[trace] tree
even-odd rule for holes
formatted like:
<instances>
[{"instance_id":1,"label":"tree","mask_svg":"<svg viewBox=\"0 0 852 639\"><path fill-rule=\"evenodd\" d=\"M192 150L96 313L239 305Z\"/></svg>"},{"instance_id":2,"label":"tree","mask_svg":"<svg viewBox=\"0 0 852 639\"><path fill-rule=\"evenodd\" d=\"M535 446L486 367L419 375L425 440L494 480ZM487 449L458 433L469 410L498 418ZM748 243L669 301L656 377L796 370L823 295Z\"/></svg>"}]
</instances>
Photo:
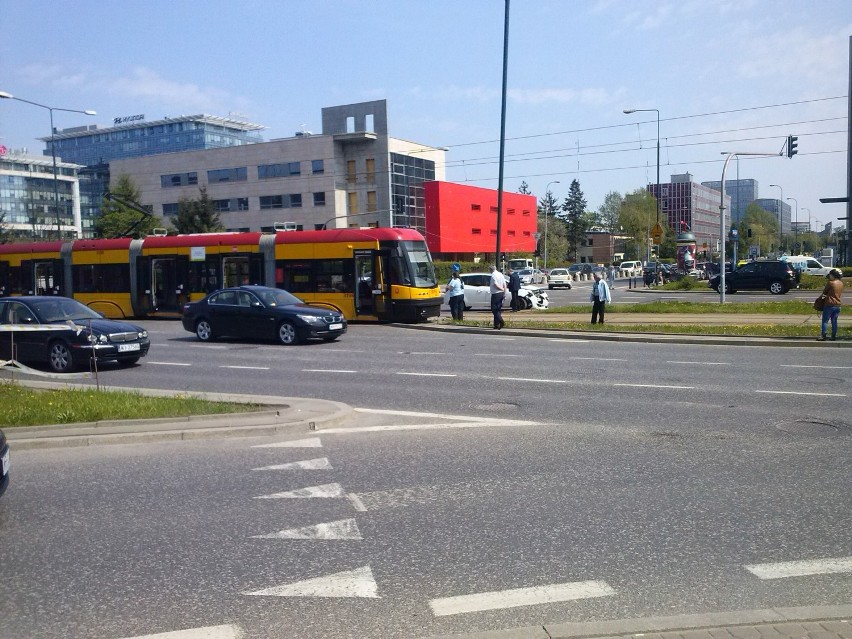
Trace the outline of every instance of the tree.
<instances>
[{"instance_id":1,"label":"tree","mask_svg":"<svg viewBox=\"0 0 852 639\"><path fill-rule=\"evenodd\" d=\"M656 218L656 199L646 189L642 188L625 195L618 224L623 228L623 234L630 238L626 241L625 254L634 256L638 260L644 260L647 255L648 234Z\"/></svg>"},{"instance_id":2,"label":"tree","mask_svg":"<svg viewBox=\"0 0 852 639\"><path fill-rule=\"evenodd\" d=\"M749 245L758 245L762 253L774 251L779 241L779 229L777 217L772 213L763 209L758 203L753 202L748 205L744 214L741 219L738 227L739 241L739 248L741 255L747 255ZM747 236L751 229L751 237Z\"/></svg>"},{"instance_id":3,"label":"tree","mask_svg":"<svg viewBox=\"0 0 852 639\"><path fill-rule=\"evenodd\" d=\"M182 198L178 204L178 213L172 224L179 234L219 232L223 231L224 227L212 201L209 197L205 187L200 187L199 192L199 198L195 199Z\"/></svg>"},{"instance_id":4,"label":"tree","mask_svg":"<svg viewBox=\"0 0 852 639\"><path fill-rule=\"evenodd\" d=\"M562 206L562 213L557 216L566 223L566 233L569 246L573 251L575 262L577 258L579 246L585 241L586 233L590 225L586 210L587 203L579 184L578 180L574 179L571 183L568 194Z\"/></svg>"},{"instance_id":5,"label":"tree","mask_svg":"<svg viewBox=\"0 0 852 639\"><path fill-rule=\"evenodd\" d=\"M162 225L160 218L152 215L144 215L135 209L111 199L104 197L101 204L101 216L95 221L94 228L97 236L104 238L115 238L125 236L130 236L136 238L143 237L152 233L154 228ZM126 202L140 206L141 193L139 189L133 182L129 175L121 174L109 192Z\"/></svg>"},{"instance_id":6,"label":"tree","mask_svg":"<svg viewBox=\"0 0 852 639\"><path fill-rule=\"evenodd\" d=\"M596 216L596 225L612 235L616 234L620 226L620 219L621 209L624 199L617 191L611 191L605 195L603 203L599 206Z\"/></svg>"}]
</instances>

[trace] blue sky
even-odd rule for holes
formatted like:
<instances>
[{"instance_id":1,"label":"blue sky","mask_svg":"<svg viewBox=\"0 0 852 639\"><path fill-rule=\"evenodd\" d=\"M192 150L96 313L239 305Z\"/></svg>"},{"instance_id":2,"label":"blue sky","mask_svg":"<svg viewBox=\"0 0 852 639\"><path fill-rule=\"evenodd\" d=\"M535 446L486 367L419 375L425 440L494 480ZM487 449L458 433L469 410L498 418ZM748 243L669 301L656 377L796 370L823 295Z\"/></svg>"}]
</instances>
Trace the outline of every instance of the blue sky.
<instances>
[{"instance_id":1,"label":"blue sky","mask_svg":"<svg viewBox=\"0 0 852 639\"><path fill-rule=\"evenodd\" d=\"M739 177L758 179L762 198L782 195L798 199L800 221L810 217L823 223L845 215L843 205L820 205L819 198L845 195L849 37L852 33L852 7L847 0L780 1L736 0L511 0L505 189L515 191L523 180L540 196L549 182L556 197L566 196L571 179L578 179L591 209L599 207L607 191L629 192L656 178L656 114L622 114L625 107L660 109L661 178L689 171L698 182L721 179L722 151L779 153L788 134L799 135L799 156L740 160ZM97 110L97 117L55 112L55 126L109 125L114 117L144 113L149 120L184 114L239 115L267 127L265 139L286 137L303 128L319 132L321 107L386 98L392 136L447 148L447 179L490 188L497 188L501 100L504 6L501 0L146 0L142 2L0 0L0 90L53 107ZM50 127L47 110L4 99L0 103L0 145L40 152ZM735 163L727 177L738 176Z\"/></svg>"}]
</instances>

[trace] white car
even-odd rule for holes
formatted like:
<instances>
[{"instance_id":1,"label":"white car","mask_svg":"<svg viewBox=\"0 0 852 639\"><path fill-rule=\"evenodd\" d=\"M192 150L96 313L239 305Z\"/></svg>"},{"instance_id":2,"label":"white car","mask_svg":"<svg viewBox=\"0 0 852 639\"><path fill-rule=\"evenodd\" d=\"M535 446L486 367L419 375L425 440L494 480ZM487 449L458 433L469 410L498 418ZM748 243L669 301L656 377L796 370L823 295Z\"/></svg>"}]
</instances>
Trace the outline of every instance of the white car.
<instances>
[{"instance_id":1,"label":"white car","mask_svg":"<svg viewBox=\"0 0 852 639\"><path fill-rule=\"evenodd\" d=\"M543 284L547 283L548 277L541 270L532 268L525 268L517 271L521 281L522 285L535 284Z\"/></svg>"},{"instance_id":2,"label":"white car","mask_svg":"<svg viewBox=\"0 0 852 639\"><path fill-rule=\"evenodd\" d=\"M548 288L552 290L557 287L563 287L570 290L572 287L572 277L567 268L553 268L548 274Z\"/></svg>"},{"instance_id":3,"label":"white car","mask_svg":"<svg viewBox=\"0 0 852 639\"><path fill-rule=\"evenodd\" d=\"M465 309L478 308L490 309L491 298L490 289L491 274L487 273L465 273L460 276L464 286ZM549 307L549 299L546 291L538 287L523 284L518 294L523 308L528 309L545 309ZM507 290L505 294L503 309L509 309L511 304L511 293ZM449 295L445 292L445 304L449 305Z\"/></svg>"}]
</instances>

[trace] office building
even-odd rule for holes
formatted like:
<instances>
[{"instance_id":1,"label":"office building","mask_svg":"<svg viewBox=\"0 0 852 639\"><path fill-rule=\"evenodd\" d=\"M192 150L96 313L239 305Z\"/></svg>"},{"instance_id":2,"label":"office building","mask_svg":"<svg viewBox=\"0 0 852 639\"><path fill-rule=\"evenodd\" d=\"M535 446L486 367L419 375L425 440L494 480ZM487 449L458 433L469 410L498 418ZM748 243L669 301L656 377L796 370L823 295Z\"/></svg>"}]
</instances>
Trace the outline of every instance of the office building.
<instances>
[{"instance_id":1,"label":"office building","mask_svg":"<svg viewBox=\"0 0 852 639\"><path fill-rule=\"evenodd\" d=\"M758 184L757 180L751 179L725 179L725 192L731 198L730 217L732 225L738 226L746 211L749 204L758 198ZM705 181L700 183L706 187L721 193L721 181Z\"/></svg>"},{"instance_id":2,"label":"office building","mask_svg":"<svg viewBox=\"0 0 852 639\"><path fill-rule=\"evenodd\" d=\"M754 202L768 212L773 214L780 221L782 234L786 234L790 233L792 229L791 220L791 206L787 203L777 199L767 198L758 198Z\"/></svg>"},{"instance_id":3,"label":"office building","mask_svg":"<svg viewBox=\"0 0 852 639\"><path fill-rule=\"evenodd\" d=\"M706 243L710 246L714 246L711 240L719 238L720 228L720 213L721 195L719 191L693 181L690 173L671 175L671 183L658 185L654 184L649 185L650 192L659 200L661 223L669 225L676 233L687 228L694 233L699 247ZM727 213L731 205L731 197L726 195L725 200L726 213L725 230L726 236L730 226L730 219Z\"/></svg>"}]
</instances>

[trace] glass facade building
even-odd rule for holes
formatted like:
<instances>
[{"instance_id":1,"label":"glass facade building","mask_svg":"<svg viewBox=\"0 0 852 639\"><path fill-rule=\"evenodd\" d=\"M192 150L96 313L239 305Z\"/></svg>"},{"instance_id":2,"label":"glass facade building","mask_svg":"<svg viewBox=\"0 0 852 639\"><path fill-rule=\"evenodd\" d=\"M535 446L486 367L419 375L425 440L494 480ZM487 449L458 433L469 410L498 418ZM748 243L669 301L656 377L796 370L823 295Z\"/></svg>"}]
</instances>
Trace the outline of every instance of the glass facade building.
<instances>
[{"instance_id":1,"label":"glass facade building","mask_svg":"<svg viewBox=\"0 0 852 639\"><path fill-rule=\"evenodd\" d=\"M415 228L425 235L426 229L426 214L424 182L435 180L435 162L421 157L392 153L390 157L391 167L391 226L404 226Z\"/></svg>"},{"instance_id":2,"label":"glass facade building","mask_svg":"<svg viewBox=\"0 0 852 639\"><path fill-rule=\"evenodd\" d=\"M745 214L748 205L758 199L758 182L753 179L735 179L731 180L725 179L725 189L726 193L731 199L731 207L730 212L732 224L738 224ZM706 181L701 183L704 186L719 192L721 191L721 181Z\"/></svg>"}]
</instances>

